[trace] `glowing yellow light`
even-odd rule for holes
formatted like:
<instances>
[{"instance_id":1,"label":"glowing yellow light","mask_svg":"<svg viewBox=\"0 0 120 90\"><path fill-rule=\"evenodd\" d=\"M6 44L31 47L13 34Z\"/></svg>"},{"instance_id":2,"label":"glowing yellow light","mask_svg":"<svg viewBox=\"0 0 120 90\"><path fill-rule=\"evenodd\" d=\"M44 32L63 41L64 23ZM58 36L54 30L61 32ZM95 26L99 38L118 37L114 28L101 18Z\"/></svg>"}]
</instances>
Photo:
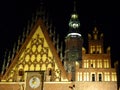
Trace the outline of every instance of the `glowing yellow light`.
<instances>
[{"instance_id":1,"label":"glowing yellow light","mask_svg":"<svg viewBox=\"0 0 120 90\"><path fill-rule=\"evenodd\" d=\"M71 17L75 19L76 18L78 18L78 15L76 14L72 14L72 16Z\"/></svg>"}]
</instances>

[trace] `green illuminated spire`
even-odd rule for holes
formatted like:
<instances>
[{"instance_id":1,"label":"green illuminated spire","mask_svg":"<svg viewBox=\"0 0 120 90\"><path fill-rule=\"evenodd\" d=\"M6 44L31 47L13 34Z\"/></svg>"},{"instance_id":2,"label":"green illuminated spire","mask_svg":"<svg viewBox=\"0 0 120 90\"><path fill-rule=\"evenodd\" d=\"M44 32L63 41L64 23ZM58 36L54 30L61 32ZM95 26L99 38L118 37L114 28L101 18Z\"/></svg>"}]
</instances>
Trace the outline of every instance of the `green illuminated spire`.
<instances>
[{"instance_id":1,"label":"green illuminated spire","mask_svg":"<svg viewBox=\"0 0 120 90\"><path fill-rule=\"evenodd\" d=\"M76 2L74 0L74 9L72 15L71 13L71 17L69 23L70 32L72 33L73 32L78 32L78 30L80 26L80 22L78 18L78 15L76 11Z\"/></svg>"}]
</instances>

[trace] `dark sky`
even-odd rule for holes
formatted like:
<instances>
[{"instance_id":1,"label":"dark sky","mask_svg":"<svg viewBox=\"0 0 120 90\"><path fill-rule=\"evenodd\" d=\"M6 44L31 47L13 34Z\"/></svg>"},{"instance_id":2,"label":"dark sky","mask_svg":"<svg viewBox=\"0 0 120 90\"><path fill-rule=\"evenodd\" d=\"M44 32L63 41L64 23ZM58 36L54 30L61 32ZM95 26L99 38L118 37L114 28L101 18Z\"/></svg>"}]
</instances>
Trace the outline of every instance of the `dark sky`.
<instances>
[{"instance_id":1,"label":"dark sky","mask_svg":"<svg viewBox=\"0 0 120 90\"><path fill-rule=\"evenodd\" d=\"M117 60L119 60L120 48L120 39L119 35L120 27L120 15L119 13L120 9L119 3L114 1L100 1L96 0L95 2L91 2L91 0L85 1L76 0L76 5L77 11L79 15L79 19L81 24L81 29L80 29L83 36L85 38L87 37L87 33L92 33L93 28L95 25L97 26L99 31L104 33L104 38L106 46L111 46L111 53L112 61ZM4 53L5 49L8 49L12 47L14 42L22 31L24 27L26 27L28 20L32 18L31 17L36 11L38 7L39 9L40 1L42 0L28 0L24 1L20 0L1 0L0 3L0 36L1 40L0 49L0 53L1 53L0 57L2 57L3 53ZM52 17L53 23L53 24L56 28L56 30L61 36L65 36L67 31L68 31L68 24L70 17L71 12L72 14L73 8L73 0L47 0L43 0L46 4L45 3L46 7L50 14L50 17ZM0 62L4 61L2 60L2 58Z\"/></svg>"}]
</instances>

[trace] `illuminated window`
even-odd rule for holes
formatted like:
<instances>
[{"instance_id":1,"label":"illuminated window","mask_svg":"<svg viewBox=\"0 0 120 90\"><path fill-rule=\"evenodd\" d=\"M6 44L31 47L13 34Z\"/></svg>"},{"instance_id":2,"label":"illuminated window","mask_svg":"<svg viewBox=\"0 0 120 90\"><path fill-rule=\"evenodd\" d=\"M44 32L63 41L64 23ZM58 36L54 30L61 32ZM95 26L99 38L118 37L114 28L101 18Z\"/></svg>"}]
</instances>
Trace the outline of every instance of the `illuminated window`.
<instances>
[{"instance_id":1,"label":"illuminated window","mask_svg":"<svg viewBox=\"0 0 120 90\"><path fill-rule=\"evenodd\" d=\"M84 60L84 68L86 68L86 60Z\"/></svg>"},{"instance_id":2,"label":"illuminated window","mask_svg":"<svg viewBox=\"0 0 120 90\"><path fill-rule=\"evenodd\" d=\"M78 72L78 81L82 81L82 72Z\"/></svg>"},{"instance_id":3,"label":"illuminated window","mask_svg":"<svg viewBox=\"0 0 120 90\"><path fill-rule=\"evenodd\" d=\"M104 73L105 81L110 81L110 73L109 72L106 72Z\"/></svg>"},{"instance_id":4,"label":"illuminated window","mask_svg":"<svg viewBox=\"0 0 120 90\"><path fill-rule=\"evenodd\" d=\"M95 60L90 60L90 66L91 68L95 68Z\"/></svg>"},{"instance_id":5,"label":"illuminated window","mask_svg":"<svg viewBox=\"0 0 120 90\"><path fill-rule=\"evenodd\" d=\"M82 81L82 71L80 74L80 81Z\"/></svg>"},{"instance_id":6,"label":"illuminated window","mask_svg":"<svg viewBox=\"0 0 120 90\"><path fill-rule=\"evenodd\" d=\"M112 81L117 81L116 72L112 72Z\"/></svg>"},{"instance_id":7,"label":"illuminated window","mask_svg":"<svg viewBox=\"0 0 120 90\"><path fill-rule=\"evenodd\" d=\"M84 60L84 68L88 68L89 66L89 60Z\"/></svg>"},{"instance_id":8,"label":"illuminated window","mask_svg":"<svg viewBox=\"0 0 120 90\"><path fill-rule=\"evenodd\" d=\"M90 53L95 53L95 46L91 46L90 49Z\"/></svg>"},{"instance_id":9,"label":"illuminated window","mask_svg":"<svg viewBox=\"0 0 120 90\"><path fill-rule=\"evenodd\" d=\"M89 73L88 72L86 73L87 81L89 81Z\"/></svg>"},{"instance_id":10,"label":"illuminated window","mask_svg":"<svg viewBox=\"0 0 120 90\"><path fill-rule=\"evenodd\" d=\"M104 68L109 68L109 63L108 59L105 59L104 62Z\"/></svg>"},{"instance_id":11,"label":"illuminated window","mask_svg":"<svg viewBox=\"0 0 120 90\"><path fill-rule=\"evenodd\" d=\"M86 60L86 68L90 67L89 66L89 60Z\"/></svg>"},{"instance_id":12,"label":"illuminated window","mask_svg":"<svg viewBox=\"0 0 120 90\"><path fill-rule=\"evenodd\" d=\"M101 53L101 46L99 44L97 47L97 50L96 50L98 54Z\"/></svg>"},{"instance_id":13,"label":"illuminated window","mask_svg":"<svg viewBox=\"0 0 120 90\"><path fill-rule=\"evenodd\" d=\"M97 68L102 68L102 61L103 60L99 59L97 61Z\"/></svg>"},{"instance_id":14,"label":"illuminated window","mask_svg":"<svg viewBox=\"0 0 120 90\"><path fill-rule=\"evenodd\" d=\"M84 72L84 81L89 81L89 72Z\"/></svg>"},{"instance_id":15,"label":"illuminated window","mask_svg":"<svg viewBox=\"0 0 120 90\"><path fill-rule=\"evenodd\" d=\"M84 81L88 81L86 79L86 72L84 72Z\"/></svg>"}]
</instances>

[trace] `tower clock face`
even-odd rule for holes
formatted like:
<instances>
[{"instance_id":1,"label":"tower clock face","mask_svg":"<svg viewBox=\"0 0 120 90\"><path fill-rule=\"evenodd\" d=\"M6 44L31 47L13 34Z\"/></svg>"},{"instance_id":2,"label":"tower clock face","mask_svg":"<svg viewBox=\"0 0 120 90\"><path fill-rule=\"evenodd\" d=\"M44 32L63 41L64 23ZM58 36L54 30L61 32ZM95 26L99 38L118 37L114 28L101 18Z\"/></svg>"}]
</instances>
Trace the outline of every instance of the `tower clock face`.
<instances>
[{"instance_id":1,"label":"tower clock face","mask_svg":"<svg viewBox=\"0 0 120 90\"><path fill-rule=\"evenodd\" d=\"M29 86L32 88L34 88L34 89L39 87L40 83L40 78L36 77L38 76L34 76L30 78L29 82Z\"/></svg>"}]
</instances>

